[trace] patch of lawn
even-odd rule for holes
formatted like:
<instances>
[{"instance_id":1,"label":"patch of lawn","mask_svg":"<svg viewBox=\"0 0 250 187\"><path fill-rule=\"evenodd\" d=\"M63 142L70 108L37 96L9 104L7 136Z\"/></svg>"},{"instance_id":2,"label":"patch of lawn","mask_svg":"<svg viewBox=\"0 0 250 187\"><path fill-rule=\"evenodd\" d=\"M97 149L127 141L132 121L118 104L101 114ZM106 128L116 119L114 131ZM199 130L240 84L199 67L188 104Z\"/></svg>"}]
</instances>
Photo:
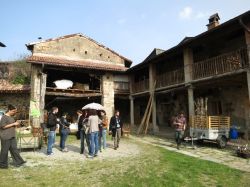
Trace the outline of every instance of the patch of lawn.
<instances>
[{"instance_id":1,"label":"patch of lawn","mask_svg":"<svg viewBox=\"0 0 250 187\"><path fill-rule=\"evenodd\" d=\"M138 144L140 147L140 154L128 157L121 157L109 158L105 160L98 159L88 160L84 162L72 161L55 160L52 165L45 165L41 164L36 167L25 167L16 169L0 170L0 186L134 186L138 187L143 186L196 186L223 186L227 187L234 186L248 186L250 183L250 173L244 172L230 168L226 166L207 161L201 160L153 146L135 142L129 139L124 139L121 141ZM72 142L74 142L73 138L76 138L72 135Z\"/></svg>"}]
</instances>

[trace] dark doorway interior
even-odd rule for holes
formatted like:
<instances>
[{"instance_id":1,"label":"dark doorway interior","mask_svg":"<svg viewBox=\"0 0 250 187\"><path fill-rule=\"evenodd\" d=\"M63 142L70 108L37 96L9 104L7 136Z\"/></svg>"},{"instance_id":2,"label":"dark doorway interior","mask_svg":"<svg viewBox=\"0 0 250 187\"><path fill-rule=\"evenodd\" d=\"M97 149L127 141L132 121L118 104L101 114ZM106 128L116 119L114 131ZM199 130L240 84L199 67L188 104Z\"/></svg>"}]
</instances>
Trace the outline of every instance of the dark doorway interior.
<instances>
[{"instance_id":1,"label":"dark doorway interior","mask_svg":"<svg viewBox=\"0 0 250 187\"><path fill-rule=\"evenodd\" d=\"M120 112L121 117L124 123L130 123L130 103L129 99L124 99L116 98L115 101L115 110L119 110Z\"/></svg>"},{"instance_id":2,"label":"dark doorway interior","mask_svg":"<svg viewBox=\"0 0 250 187\"><path fill-rule=\"evenodd\" d=\"M61 116L63 112L67 112L71 120L71 122L75 122L77 117L76 112L77 110L82 109L83 106L92 102L101 103L101 97L80 98L68 97L60 97L50 96L46 96L45 99L45 109L48 111L50 111L52 107L56 106L57 108L58 106L59 110L58 116Z\"/></svg>"}]
</instances>

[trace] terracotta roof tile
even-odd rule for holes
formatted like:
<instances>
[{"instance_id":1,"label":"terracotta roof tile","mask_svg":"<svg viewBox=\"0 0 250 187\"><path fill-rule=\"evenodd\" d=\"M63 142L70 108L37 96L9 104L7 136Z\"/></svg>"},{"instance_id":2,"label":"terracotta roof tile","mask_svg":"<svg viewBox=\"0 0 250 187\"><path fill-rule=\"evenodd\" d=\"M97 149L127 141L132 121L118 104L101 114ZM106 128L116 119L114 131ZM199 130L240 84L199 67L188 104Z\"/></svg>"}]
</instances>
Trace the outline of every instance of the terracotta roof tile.
<instances>
[{"instance_id":1,"label":"terracotta roof tile","mask_svg":"<svg viewBox=\"0 0 250 187\"><path fill-rule=\"evenodd\" d=\"M30 92L30 85L29 85L13 84L8 81L4 79L0 79L0 93L23 93L27 92L26 93Z\"/></svg>"},{"instance_id":2,"label":"terracotta roof tile","mask_svg":"<svg viewBox=\"0 0 250 187\"><path fill-rule=\"evenodd\" d=\"M106 62L102 61L87 59L82 60L84 59L79 60L66 58L62 57L47 56L39 55L34 55L27 58L27 62L33 63L44 64L59 66L72 67L76 67L90 69L94 69L110 71L125 71L129 68L127 68L121 65L110 64Z\"/></svg>"}]
</instances>

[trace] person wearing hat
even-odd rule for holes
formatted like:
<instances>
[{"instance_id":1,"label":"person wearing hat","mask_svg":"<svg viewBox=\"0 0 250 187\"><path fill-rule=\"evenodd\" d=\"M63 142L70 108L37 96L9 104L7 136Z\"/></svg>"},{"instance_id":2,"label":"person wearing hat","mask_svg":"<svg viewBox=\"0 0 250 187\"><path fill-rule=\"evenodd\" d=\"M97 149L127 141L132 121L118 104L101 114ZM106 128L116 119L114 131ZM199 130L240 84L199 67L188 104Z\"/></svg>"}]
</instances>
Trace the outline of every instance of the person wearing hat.
<instances>
[{"instance_id":1,"label":"person wearing hat","mask_svg":"<svg viewBox=\"0 0 250 187\"><path fill-rule=\"evenodd\" d=\"M16 134L15 131L16 127L20 125L20 122L14 120L13 116L17 113L17 108L12 105L8 105L8 108L6 114L2 116L1 120L0 121L0 132L1 144L0 163L0 169L7 169L8 167L8 151L10 151L14 164L14 166L19 167L26 163L20 155L17 149L17 144L15 134Z\"/></svg>"},{"instance_id":2,"label":"person wearing hat","mask_svg":"<svg viewBox=\"0 0 250 187\"><path fill-rule=\"evenodd\" d=\"M68 135L70 131L70 127L69 129L70 124L67 120L67 115L68 115L65 111L60 119L59 127L60 139L60 148L62 152L68 152L67 148L65 147L65 143Z\"/></svg>"}]
</instances>

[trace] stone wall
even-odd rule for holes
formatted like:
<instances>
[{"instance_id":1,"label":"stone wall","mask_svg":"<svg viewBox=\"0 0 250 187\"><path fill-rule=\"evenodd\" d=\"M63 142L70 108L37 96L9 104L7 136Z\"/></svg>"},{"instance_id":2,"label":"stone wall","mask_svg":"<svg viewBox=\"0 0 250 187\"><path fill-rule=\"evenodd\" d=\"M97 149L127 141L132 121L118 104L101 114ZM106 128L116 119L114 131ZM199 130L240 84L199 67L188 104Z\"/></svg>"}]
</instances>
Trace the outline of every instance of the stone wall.
<instances>
[{"instance_id":1,"label":"stone wall","mask_svg":"<svg viewBox=\"0 0 250 187\"><path fill-rule=\"evenodd\" d=\"M110 118L114 113L114 88L113 75L109 73L106 73L106 74L102 76L102 80L101 84L103 94L102 97L102 104L104 107L105 108L107 117L110 119Z\"/></svg>"},{"instance_id":2,"label":"stone wall","mask_svg":"<svg viewBox=\"0 0 250 187\"><path fill-rule=\"evenodd\" d=\"M30 95L26 93L0 93L0 111L4 111L4 113L7 109L8 104L12 104L12 105L16 106L19 112L16 117L18 119L27 119L29 118L28 113L29 115L29 107Z\"/></svg>"},{"instance_id":3,"label":"stone wall","mask_svg":"<svg viewBox=\"0 0 250 187\"><path fill-rule=\"evenodd\" d=\"M241 87L243 88L228 88L221 91L222 108L223 112L225 115L229 115L231 118L231 124L234 125L235 125L240 128L240 131L244 131L244 130L246 127L247 122L248 118L248 112L249 108L248 103L249 103L248 98L248 92L246 87Z\"/></svg>"},{"instance_id":4,"label":"stone wall","mask_svg":"<svg viewBox=\"0 0 250 187\"><path fill-rule=\"evenodd\" d=\"M90 39L83 36L82 36L77 35L72 37L59 39L60 40L53 40L46 42L42 42L35 45L34 44L33 56L37 53L47 54L49 55L65 57L70 57L76 59L93 59L112 63L113 64L120 64L124 67L124 61L122 58L103 47L94 42Z\"/></svg>"}]
</instances>

